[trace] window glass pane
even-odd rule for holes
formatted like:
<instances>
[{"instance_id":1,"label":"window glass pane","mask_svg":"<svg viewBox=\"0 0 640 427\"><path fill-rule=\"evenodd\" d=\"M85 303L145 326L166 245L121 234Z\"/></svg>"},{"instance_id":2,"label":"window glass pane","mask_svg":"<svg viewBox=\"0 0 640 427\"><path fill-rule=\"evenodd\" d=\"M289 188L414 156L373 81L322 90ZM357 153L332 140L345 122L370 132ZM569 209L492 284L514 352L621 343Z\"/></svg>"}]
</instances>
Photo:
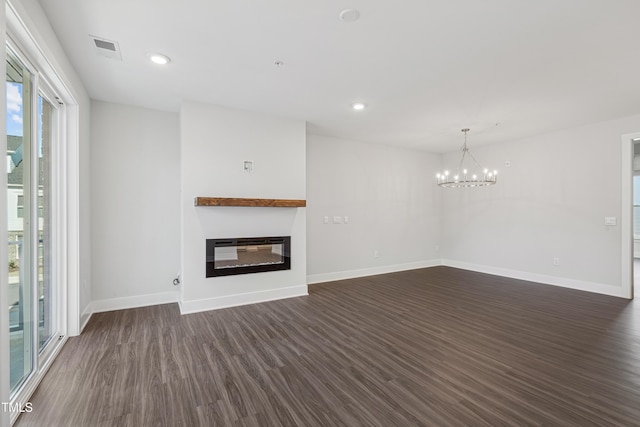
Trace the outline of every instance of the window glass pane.
<instances>
[{"instance_id":1,"label":"window glass pane","mask_svg":"<svg viewBox=\"0 0 640 427\"><path fill-rule=\"evenodd\" d=\"M7 96L6 100L7 152L11 162L7 177L8 219L8 232L9 238L7 251L9 268L9 299L8 304L10 323L10 387L12 396L16 392L33 370L34 364L33 339L33 321L30 258L32 240L30 231L31 215L31 164L29 160L31 155L30 120L31 76L18 60L9 53L7 63L6 88Z\"/></svg>"}]
</instances>

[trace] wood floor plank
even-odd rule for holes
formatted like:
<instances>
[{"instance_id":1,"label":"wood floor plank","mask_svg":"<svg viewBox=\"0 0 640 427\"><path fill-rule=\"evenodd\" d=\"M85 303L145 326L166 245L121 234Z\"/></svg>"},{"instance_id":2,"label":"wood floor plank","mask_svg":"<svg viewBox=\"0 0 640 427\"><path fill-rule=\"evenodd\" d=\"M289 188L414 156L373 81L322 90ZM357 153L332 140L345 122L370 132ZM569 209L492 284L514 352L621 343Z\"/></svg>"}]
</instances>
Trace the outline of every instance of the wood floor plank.
<instances>
[{"instance_id":1,"label":"wood floor plank","mask_svg":"<svg viewBox=\"0 0 640 427\"><path fill-rule=\"evenodd\" d=\"M640 303L614 298L445 267L435 267L310 286L310 296L181 316L177 304L171 304L94 314L81 336L70 338L31 399L34 412L22 414L16 426L385 426L548 426L640 426Z\"/></svg>"}]
</instances>

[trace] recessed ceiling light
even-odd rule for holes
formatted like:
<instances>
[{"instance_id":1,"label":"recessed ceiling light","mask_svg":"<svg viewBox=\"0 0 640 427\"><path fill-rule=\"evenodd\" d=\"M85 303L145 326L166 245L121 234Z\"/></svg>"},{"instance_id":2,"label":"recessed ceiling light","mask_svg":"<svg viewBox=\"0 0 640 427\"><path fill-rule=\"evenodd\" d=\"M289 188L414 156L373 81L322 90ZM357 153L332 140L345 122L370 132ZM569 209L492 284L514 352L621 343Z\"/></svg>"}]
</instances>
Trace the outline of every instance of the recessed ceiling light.
<instances>
[{"instance_id":1,"label":"recessed ceiling light","mask_svg":"<svg viewBox=\"0 0 640 427\"><path fill-rule=\"evenodd\" d=\"M352 103L352 108L357 111L364 110L365 108L365 104L361 103L354 103L353 105Z\"/></svg>"},{"instance_id":2,"label":"recessed ceiling light","mask_svg":"<svg viewBox=\"0 0 640 427\"><path fill-rule=\"evenodd\" d=\"M355 9L346 9L342 11L341 11L339 16L342 21L345 22L354 22L358 20L360 15L359 11Z\"/></svg>"},{"instance_id":3,"label":"recessed ceiling light","mask_svg":"<svg viewBox=\"0 0 640 427\"><path fill-rule=\"evenodd\" d=\"M149 60L156 64L161 65L165 65L172 61L171 60L168 56L162 54L156 53L152 53L148 55Z\"/></svg>"}]
</instances>

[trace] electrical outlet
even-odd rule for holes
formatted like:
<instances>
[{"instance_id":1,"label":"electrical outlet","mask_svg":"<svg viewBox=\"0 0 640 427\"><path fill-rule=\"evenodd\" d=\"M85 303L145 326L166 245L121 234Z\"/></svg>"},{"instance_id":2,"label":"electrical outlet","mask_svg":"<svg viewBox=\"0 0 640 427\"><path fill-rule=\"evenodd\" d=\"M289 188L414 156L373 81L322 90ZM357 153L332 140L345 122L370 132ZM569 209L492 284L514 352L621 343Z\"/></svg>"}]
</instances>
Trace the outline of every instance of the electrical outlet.
<instances>
[{"instance_id":1,"label":"electrical outlet","mask_svg":"<svg viewBox=\"0 0 640 427\"><path fill-rule=\"evenodd\" d=\"M559 266L560 264L560 259L556 257L554 258L553 259L553 265L555 266Z\"/></svg>"}]
</instances>

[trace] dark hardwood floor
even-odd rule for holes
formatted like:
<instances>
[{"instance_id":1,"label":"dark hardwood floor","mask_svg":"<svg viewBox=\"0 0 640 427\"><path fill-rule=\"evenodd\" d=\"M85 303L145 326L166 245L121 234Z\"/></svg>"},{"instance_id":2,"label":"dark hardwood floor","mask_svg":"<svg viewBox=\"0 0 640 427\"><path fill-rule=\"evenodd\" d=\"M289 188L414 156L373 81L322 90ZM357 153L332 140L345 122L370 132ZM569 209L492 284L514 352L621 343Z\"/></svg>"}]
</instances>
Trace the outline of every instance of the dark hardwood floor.
<instances>
[{"instance_id":1,"label":"dark hardwood floor","mask_svg":"<svg viewBox=\"0 0 640 427\"><path fill-rule=\"evenodd\" d=\"M311 286L310 296L182 316L175 304L95 314L80 337L70 338L31 400L34 410L20 416L17 426L384 426L601 426L640 426L640 307L636 302L443 267L437 267Z\"/></svg>"}]
</instances>

